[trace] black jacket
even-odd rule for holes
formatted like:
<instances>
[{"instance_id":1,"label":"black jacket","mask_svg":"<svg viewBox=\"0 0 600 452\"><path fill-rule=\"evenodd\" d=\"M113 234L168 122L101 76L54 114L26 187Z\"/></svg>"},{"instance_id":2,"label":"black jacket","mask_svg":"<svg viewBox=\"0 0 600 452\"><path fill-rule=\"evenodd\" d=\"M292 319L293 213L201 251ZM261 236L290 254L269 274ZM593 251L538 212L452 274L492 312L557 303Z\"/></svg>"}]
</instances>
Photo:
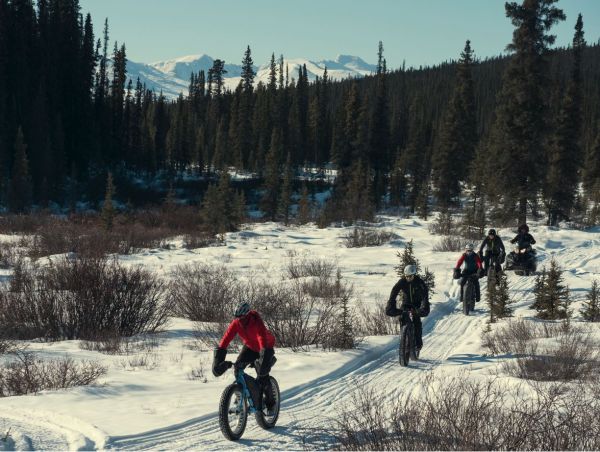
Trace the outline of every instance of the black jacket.
<instances>
[{"instance_id":1,"label":"black jacket","mask_svg":"<svg viewBox=\"0 0 600 452\"><path fill-rule=\"evenodd\" d=\"M486 236L482 242L479 251L481 255L483 251L487 246L487 252L491 252L491 254L495 255L499 255L501 252L505 254L505 248L503 243L500 237L496 235L493 240Z\"/></svg>"},{"instance_id":2,"label":"black jacket","mask_svg":"<svg viewBox=\"0 0 600 452\"><path fill-rule=\"evenodd\" d=\"M409 282L403 277L396 283L391 292L386 308L386 315L391 316L399 316L403 309L412 308L417 309L420 316L428 316L430 308L428 296L428 289L421 277L415 276L413 281ZM397 308L397 298L400 292L402 292L402 300L400 309Z\"/></svg>"},{"instance_id":3,"label":"black jacket","mask_svg":"<svg viewBox=\"0 0 600 452\"><path fill-rule=\"evenodd\" d=\"M517 234L511 241L512 244L518 243L518 245L519 249L523 249L527 248L536 243L535 239L533 238L531 234L527 233L523 234Z\"/></svg>"}]
</instances>

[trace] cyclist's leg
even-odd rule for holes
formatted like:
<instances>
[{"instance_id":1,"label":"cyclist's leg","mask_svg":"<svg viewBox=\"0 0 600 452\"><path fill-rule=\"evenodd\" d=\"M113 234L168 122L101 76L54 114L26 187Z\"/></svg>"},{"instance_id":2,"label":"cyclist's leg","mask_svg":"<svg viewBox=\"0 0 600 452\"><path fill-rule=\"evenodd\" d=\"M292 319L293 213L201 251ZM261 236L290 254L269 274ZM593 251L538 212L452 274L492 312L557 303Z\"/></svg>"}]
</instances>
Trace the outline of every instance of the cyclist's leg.
<instances>
[{"instance_id":1,"label":"cyclist's leg","mask_svg":"<svg viewBox=\"0 0 600 452\"><path fill-rule=\"evenodd\" d=\"M480 286L479 279L476 277L472 278L474 279L476 291L476 302L479 302L481 298Z\"/></svg>"},{"instance_id":2,"label":"cyclist's leg","mask_svg":"<svg viewBox=\"0 0 600 452\"><path fill-rule=\"evenodd\" d=\"M489 270L491 258L491 252L486 250L484 257L484 273L486 276Z\"/></svg>"},{"instance_id":3,"label":"cyclist's leg","mask_svg":"<svg viewBox=\"0 0 600 452\"><path fill-rule=\"evenodd\" d=\"M460 298L461 302L463 300L464 288L468 278L468 276L462 276L460 282Z\"/></svg>"},{"instance_id":4,"label":"cyclist's leg","mask_svg":"<svg viewBox=\"0 0 600 452\"><path fill-rule=\"evenodd\" d=\"M420 316L414 314L413 319L415 335L415 345L417 349L421 349L423 345L422 334L422 322Z\"/></svg>"},{"instance_id":5,"label":"cyclist's leg","mask_svg":"<svg viewBox=\"0 0 600 452\"><path fill-rule=\"evenodd\" d=\"M259 353L252 350L244 345L237 358L235 363L236 367L245 367L252 363L261 356Z\"/></svg>"}]
</instances>

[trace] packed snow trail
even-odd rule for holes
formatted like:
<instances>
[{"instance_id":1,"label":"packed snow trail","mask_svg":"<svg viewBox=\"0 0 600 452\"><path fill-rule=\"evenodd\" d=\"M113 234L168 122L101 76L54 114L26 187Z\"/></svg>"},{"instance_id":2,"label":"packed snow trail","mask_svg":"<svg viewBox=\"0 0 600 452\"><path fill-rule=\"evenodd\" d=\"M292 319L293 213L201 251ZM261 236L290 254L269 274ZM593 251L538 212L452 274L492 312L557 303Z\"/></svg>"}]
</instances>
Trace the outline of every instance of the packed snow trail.
<instances>
[{"instance_id":1,"label":"packed snow trail","mask_svg":"<svg viewBox=\"0 0 600 452\"><path fill-rule=\"evenodd\" d=\"M441 364L461 342L471 340L464 332L480 330L480 326L485 320L485 316L479 304L473 316L464 316L455 297L447 294L447 301L435 304L428 318L423 319L423 329L424 345L419 362L412 362L405 368L398 363L398 337L393 337L384 345L368 351L330 374L283 392L281 412L277 427L270 431L259 429L251 415L243 439L236 443L225 440L219 430L217 412L202 416L184 423L136 435L110 438L106 448L125 449L189 449L193 448L228 449L238 446L254 449L301 449L305 447L323 448L331 445L333 440L327 436L328 427L333 427L331 419L336 417L336 409L345 402L350 403L357 387L369 386L383 389L393 396L399 388L418 384L425 374ZM215 394L215 409L218 403L219 394ZM275 367L272 373L277 378L277 372ZM222 387L229 383L226 379Z\"/></svg>"},{"instance_id":2,"label":"packed snow trail","mask_svg":"<svg viewBox=\"0 0 600 452\"><path fill-rule=\"evenodd\" d=\"M0 450L95 450L104 448L106 435L94 427L86 424L75 418L57 415L56 413L39 411L29 412L14 410L10 412L3 412L0 416Z\"/></svg>"}]
</instances>

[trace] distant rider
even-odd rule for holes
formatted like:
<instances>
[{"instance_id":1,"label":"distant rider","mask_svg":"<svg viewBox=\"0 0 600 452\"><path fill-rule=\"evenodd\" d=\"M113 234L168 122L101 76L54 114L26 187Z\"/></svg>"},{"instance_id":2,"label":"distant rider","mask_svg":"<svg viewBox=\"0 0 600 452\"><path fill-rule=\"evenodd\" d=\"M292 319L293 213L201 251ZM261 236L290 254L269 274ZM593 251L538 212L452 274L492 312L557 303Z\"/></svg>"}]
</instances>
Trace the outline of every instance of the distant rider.
<instances>
[{"instance_id":1,"label":"distant rider","mask_svg":"<svg viewBox=\"0 0 600 452\"><path fill-rule=\"evenodd\" d=\"M401 316L401 325L405 324L407 320L403 314L410 309L414 309L413 321L415 329L416 354L417 358L423 345L422 334L422 326L421 317L425 317L430 313L429 292L425 283L416 273L416 265L407 265L404 269L403 275L395 285L392 290L386 308L386 315L393 317L397 316ZM399 310L397 307L397 296L402 291L402 301Z\"/></svg>"},{"instance_id":2,"label":"distant rider","mask_svg":"<svg viewBox=\"0 0 600 452\"><path fill-rule=\"evenodd\" d=\"M519 251L526 250L526 253L530 253L532 250L532 245L536 243L535 239L533 237L529 232L529 228L527 224L521 224L518 229L518 234L509 242L513 244L517 244ZM517 259L521 259L521 253L517 253Z\"/></svg>"},{"instance_id":3,"label":"distant rider","mask_svg":"<svg viewBox=\"0 0 600 452\"><path fill-rule=\"evenodd\" d=\"M481 259L474 251L474 245L470 243L465 246L465 252L462 254L457 263L454 270L454 279L461 279L460 285L461 289L461 303L463 300L464 286L469 278L477 274L481 275L483 271ZM480 287L478 278L473 278L476 289L476 302L479 302L481 297L480 292ZM464 263L464 269L461 275L461 267Z\"/></svg>"},{"instance_id":4,"label":"distant rider","mask_svg":"<svg viewBox=\"0 0 600 452\"><path fill-rule=\"evenodd\" d=\"M275 360L274 355L275 338L268 330L257 311L251 309L247 302L243 302L236 309L234 313L234 319L230 324L223 336L218 347L214 352L213 369L213 375L220 376L233 364L225 361L228 345L238 334L244 345L236 360L235 366L243 368L253 363L257 374L257 380L265 396L265 404L268 411L272 411L276 402L273 397L270 382L269 373Z\"/></svg>"},{"instance_id":5,"label":"distant rider","mask_svg":"<svg viewBox=\"0 0 600 452\"><path fill-rule=\"evenodd\" d=\"M496 229L490 229L487 236L485 237L480 246L478 256L484 261L484 274L487 275L490 264L491 261L496 263L496 270L497 272L501 271L501 264L504 260L506 253L504 245L501 238L497 234ZM485 248L485 254L482 253Z\"/></svg>"}]
</instances>

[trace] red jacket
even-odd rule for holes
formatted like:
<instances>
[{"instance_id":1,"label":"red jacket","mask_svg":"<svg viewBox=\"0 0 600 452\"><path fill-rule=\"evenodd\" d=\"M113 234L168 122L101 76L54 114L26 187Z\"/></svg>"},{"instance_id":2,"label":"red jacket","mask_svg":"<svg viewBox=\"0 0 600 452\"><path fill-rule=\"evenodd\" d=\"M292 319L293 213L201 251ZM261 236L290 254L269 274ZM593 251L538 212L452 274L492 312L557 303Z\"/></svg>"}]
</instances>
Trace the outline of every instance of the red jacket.
<instances>
[{"instance_id":1,"label":"red jacket","mask_svg":"<svg viewBox=\"0 0 600 452\"><path fill-rule=\"evenodd\" d=\"M482 269L482 263L479 255L473 252L470 257L465 253L462 254L457 263L455 268L458 270L465 261L465 270L469 273L474 273L478 269Z\"/></svg>"},{"instance_id":2,"label":"red jacket","mask_svg":"<svg viewBox=\"0 0 600 452\"><path fill-rule=\"evenodd\" d=\"M258 352L265 348L273 348L275 344L275 338L267 329L258 312L251 310L246 316L243 323L241 319L237 318L232 321L220 342L219 347L226 349L235 336L239 335L245 345L253 351Z\"/></svg>"}]
</instances>

